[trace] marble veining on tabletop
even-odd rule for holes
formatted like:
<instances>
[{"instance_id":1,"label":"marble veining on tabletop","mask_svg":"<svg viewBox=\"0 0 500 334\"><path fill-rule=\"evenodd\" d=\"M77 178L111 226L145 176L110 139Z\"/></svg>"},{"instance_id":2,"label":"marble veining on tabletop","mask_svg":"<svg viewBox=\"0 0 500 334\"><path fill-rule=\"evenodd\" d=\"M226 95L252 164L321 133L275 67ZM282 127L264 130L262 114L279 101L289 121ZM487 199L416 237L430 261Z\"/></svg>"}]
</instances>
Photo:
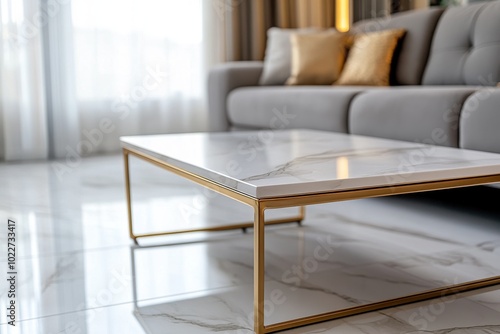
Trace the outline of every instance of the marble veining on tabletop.
<instances>
[{"instance_id":1,"label":"marble veining on tabletop","mask_svg":"<svg viewBox=\"0 0 500 334\"><path fill-rule=\"evenodd\" d=\"M500 174L500 154L491 153L345 134L308 130L283 130L271 132L264 138L260 135L263 131L257 131L139 136L122 137L122 146L147 154L165 162L257 198L274 197L384 186Z\"/></svg>"}]
</instances>

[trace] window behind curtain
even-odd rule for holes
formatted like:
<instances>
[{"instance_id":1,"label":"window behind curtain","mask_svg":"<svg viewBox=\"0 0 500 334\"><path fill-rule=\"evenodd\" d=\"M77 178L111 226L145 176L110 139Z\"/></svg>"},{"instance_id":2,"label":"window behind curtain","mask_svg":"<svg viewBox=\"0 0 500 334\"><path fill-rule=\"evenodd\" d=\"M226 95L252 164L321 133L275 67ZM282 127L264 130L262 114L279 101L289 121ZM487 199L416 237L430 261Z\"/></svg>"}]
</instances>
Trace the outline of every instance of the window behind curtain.
<instances>
[{"instance_id":1,"label":"window behind curtain","mask_svg":"<svg viewBox=\"0 0 500 334\"><path fill-rule=\"evenodd\" d=\"M81 129L99 129L100 121L105 118L111 120L113 131L105 135L92 153L117 151L119 147L119 137L125 135L189 132L203 130L206 124L205 105L205 72L206 56L203 31L204 13L203 0L72 0L72 13L76 90Z\"/></svg>"},{"instance_id":2,"label":"window behind curtain","mask_svg":"<svg viewBox=\"0 0 500 334\"><path fill-rule=\"evenodd\" d=\"M145 79L151 71L158 71L169 74L162 82L161 87L147 92L147 99L167 99L174 96L190 99L197 99L201 97L202 89L202 22L202 0L74 0L72 4L77 88L77 95L79 100L105 100L129 93L137 86L142 86Z\"/></svg>"}]
</instances>

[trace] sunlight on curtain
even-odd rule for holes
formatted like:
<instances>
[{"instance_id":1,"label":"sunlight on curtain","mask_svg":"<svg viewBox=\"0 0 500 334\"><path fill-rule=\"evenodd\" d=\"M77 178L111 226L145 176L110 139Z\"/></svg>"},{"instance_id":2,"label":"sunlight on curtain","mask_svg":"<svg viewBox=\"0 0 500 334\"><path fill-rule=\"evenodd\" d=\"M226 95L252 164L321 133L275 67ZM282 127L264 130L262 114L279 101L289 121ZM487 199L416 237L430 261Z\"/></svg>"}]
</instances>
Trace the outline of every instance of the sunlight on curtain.
<instances>
[{"instance_id":1,"label":"sunlight on curtain","mask_svg":"<svg viewBox=\"0 0 500 334\"><path fill-rule=\"evenodd\" d=\"M1 30L0 53L0 160L42 159L48 157L48 146L44 84L41 38L37 22L32 20L39 11L39 0L1 0L0 5Z\"/></svg>"},{"instance_id":2,"label":"sunlight on curtain","mask_svg":"<svg viewBox=\"0 0 500 334\"><path fill-rule=\"evenodd\" d=\"M74 0L72 4L75 56L76 85L80 124L85 134L93 133L96 144L91 153L113 151L119 147L118 137L122 135L197 131L205 129L205 116L204 99L206 65L203 38L203 0L105 0ZM101 129L104 119L106 125L105 129Z\"/></svg>"}]
</instances>

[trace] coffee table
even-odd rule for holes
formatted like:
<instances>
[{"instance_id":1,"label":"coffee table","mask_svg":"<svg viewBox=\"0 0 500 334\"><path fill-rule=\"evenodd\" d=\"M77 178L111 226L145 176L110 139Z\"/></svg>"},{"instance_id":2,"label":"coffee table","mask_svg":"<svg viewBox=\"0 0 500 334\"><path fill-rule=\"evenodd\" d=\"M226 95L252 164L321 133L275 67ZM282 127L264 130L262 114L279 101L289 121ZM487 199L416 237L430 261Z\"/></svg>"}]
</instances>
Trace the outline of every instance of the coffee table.
<instances>
[{"instance_id":1,"label":"coffee table","mask_svg":"<svg viewBox=\"0 0 500 334\"><path fill-rule=\"evenodd\" d=\"M393 299L348 308L264 326L265 225L298 221L304 218L304 206L339 201L452 188L500 182L500 154L490 153L368 137L309 130L264 130L239 132L178 134L121 137L125 165L126 187L130 235L131 239L169 234L204 231L217 231L254 227L254 332L259 333L269 333L334 319L484 287L499 284L500 276L492 277L448 286ZM252 207L254 211L253 223L145 234L135 234L133 230L129 161L131 155L144 160ZM265 209L300 207L300 214L296 217L265 222Z\"/></svg>"}]
</instances>

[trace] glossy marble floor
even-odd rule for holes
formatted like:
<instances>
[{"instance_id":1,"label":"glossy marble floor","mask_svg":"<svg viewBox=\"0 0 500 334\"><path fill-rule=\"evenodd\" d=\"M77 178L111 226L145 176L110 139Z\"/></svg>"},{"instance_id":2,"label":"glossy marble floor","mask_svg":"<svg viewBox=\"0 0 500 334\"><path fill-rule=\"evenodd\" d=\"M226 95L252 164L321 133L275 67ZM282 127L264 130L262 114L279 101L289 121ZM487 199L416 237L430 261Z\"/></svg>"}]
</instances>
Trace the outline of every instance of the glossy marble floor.
<instances>
[{"instance_id":1,"label":"glossy marble floor","mask_svg":"<svg viewBox=\"0 0 500 334\"><path fill-rule=\"evenodd\" d=\"M88 158L56 173L52 163L0 164L0 249L1 287L0 294L0 333L139 333L251 333L252 287L252 234L238 231L156 238L141 241L138 248L128 238L121 155ZM500 208L483 205L480 196L499 198L500 188L482 187L455 192L459 199L451 200L449 192L352 201L309 207L303 228L293 224L270 227L266 233L267 260L266 321L270 323L367 302L390 298L443 285L500 274ZM452 333L500 333L500 287L471 292L287 331L283 333ZM250 220L253 215L249 208L203 190L164 171L132 159L134 218L139 232ZM7 271L6 236L8 217L17 223L18 319L15 327L6 324L7 285L4 278ZM281 211L269 215L283 216L293 212Z\"/></svg>"}]
</instances>

